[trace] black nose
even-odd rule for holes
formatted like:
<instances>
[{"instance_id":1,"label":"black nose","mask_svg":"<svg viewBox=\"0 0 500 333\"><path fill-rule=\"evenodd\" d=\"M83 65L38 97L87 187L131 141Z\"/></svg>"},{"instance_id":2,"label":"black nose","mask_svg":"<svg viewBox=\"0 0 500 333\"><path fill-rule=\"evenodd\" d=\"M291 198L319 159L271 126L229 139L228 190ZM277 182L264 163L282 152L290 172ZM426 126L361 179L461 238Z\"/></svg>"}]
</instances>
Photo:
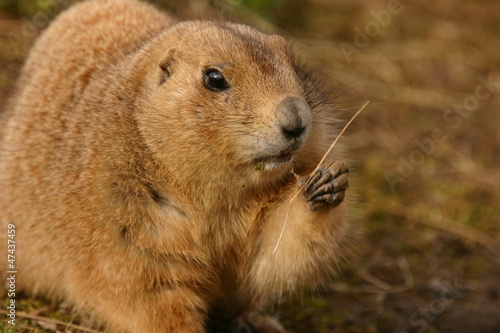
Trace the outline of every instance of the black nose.
<instances>
[{"instance_id":1,"label":"black nose","mask_svg":"<svg viewBox=\"0 0 500 333\"><path fill-rule=\"evenodd\" d=\"M278 106L278 118L282 133L288 141L289 140L299 138L307 129L311 120L311 117L309 109L306 103L301 99L294 97L286 97Z\"/></svg>"}]
</instances>

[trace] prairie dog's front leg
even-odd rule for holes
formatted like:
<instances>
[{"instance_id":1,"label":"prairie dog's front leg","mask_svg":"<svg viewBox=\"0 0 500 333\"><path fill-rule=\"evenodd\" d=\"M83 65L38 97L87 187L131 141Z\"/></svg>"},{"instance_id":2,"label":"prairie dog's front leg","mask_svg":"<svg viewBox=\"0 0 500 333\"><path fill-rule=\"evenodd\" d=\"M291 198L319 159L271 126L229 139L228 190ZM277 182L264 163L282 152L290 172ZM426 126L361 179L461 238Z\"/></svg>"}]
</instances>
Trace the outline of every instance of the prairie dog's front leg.
<instances>
[{"instance_id":1,"label":"prairie dog's front leg","mask_svg":"<svg viewBox=\"0 0 500 333\"><path fill-rule=\"evenodd\" d=\"M346 214L346 205L344 201L349 183L348 176L349 168L346 162L340 161L335 161L320 168L312 175L296 182L297 186L291 188L285 199L278 203L268 211L263 226L250 273L252 282L258 285L268 287L268 294L278 294L282 291L306 285L312 287L322 281L336 266L335 261L338 256L348 229ZM286 220L283 233L275 252L274 250ZM291 200L297 192L303 186L302 193Z\"/></svg>"}]
</instances>

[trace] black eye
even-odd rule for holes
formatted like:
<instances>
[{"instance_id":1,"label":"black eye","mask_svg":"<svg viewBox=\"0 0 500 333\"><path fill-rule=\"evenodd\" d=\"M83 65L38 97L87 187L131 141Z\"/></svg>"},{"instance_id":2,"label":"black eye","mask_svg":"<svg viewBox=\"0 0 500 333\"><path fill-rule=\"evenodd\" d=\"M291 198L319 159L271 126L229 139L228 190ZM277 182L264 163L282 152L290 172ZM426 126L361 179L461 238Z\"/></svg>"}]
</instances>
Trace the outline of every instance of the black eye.
<instances>
[{"instance_id":1,"label":"black eye","mask_svg":"<svg viewBox=\"0 0 500 333\"><path fill-rule=\"evenodd\" d=\"M204 81L207 88L211 90L216 92L223 91L229 88L229 86L222 73L218 70L213 68L210 68L204 71Z\"/></svg>"}]
</instances>

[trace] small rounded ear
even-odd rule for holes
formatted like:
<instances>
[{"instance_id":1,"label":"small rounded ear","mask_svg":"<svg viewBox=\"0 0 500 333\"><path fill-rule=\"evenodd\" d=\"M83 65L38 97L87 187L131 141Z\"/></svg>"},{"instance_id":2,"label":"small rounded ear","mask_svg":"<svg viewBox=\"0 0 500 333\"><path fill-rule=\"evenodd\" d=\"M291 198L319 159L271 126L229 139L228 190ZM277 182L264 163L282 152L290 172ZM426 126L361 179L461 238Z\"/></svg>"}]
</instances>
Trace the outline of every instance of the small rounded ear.
<instances>
[{"instance_id":1,"label":"small rounded ear","mask_svg":"<svg viewBox=\"0 0 500 333\"><path fill-rule=\"evenodd\" d=\"M161 70L160 77L160 85L166 82L168 79L173 73L173 67L175 63L175 59L176 53L175 49L171 49L167 51L167 52L160 61L159 66Z\"/></svg>"}]
</instances>

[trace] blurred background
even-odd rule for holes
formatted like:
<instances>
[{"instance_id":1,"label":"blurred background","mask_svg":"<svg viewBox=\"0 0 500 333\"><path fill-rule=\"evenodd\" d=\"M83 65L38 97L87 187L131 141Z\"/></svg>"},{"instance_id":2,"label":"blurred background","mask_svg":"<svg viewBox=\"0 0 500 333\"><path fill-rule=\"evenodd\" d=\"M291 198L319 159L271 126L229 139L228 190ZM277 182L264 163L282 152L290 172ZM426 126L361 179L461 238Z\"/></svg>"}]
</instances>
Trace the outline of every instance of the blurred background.
<instances>
[{"instance_id":1,"label":"blurred background","mask_svg":"<svg viewBox=\"0 0 500 333\"><path fill-rule=\"evenodd\" d=\"M352 210L353 219L364 227L364 235L355 245L355 256L348 258L340 275L320 291L289 296L277 304L269 304L264 310L278 317L291 332L329 333L334 332L500 332L500 3L496 0L419 0L212 0L167 1L153 0L156 4L181 18L200 17L223 17L255 26L265 31L282 34L290 40L298 56L322 73L327 85L332 86L332 99L348 120L367 99L370 104L348 130L345 140L349 145L354 172L351 178L360 203ZM13 86L32 41L59 12L76 0L0 0L0 113ZM70 316L63 306L23 296L20 300L21 310L26 315L15 332L81 332L58 322L85 321ZM0 322L0 333L6 330L6 322Z\"/></svg>"}]
</instances>

